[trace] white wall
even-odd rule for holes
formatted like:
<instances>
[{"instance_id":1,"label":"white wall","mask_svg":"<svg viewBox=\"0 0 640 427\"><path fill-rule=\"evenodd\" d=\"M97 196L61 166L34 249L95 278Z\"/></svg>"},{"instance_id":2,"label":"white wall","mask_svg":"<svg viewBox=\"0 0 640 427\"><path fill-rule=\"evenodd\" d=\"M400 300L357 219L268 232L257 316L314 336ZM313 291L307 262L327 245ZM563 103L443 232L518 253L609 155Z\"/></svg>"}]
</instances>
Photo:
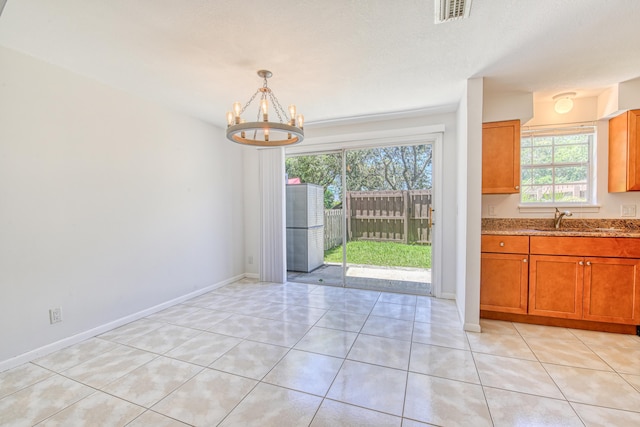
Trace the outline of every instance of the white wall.
<instances>
[{"instance_id":1,"label":"white wall","mask_svg":"<svg viewBox=\"0 0 640 427\"><path fill-rule=\"evenodd\" d=\"M28 353L34 357L61 342L163 303L244 274L243 197L243 150L225 140L223 130L165 109L22 54L0 47L0 246L0 369ZM63 323L49 325L48 309L62 307Z\"/></svg>"},{"instance_id":2,"label":"white wall","mask_svg":"<svg viewBox=\"0 0 640 427\"><path fill-rule=\"evenodd\" d=\"M456 233L455 256L456 281L455 283L456 303L461 320L465 320L466 302L466 272L467 268L466 263L467 254L466 247L467 225L467 183L468 175L467 171L468 155L468 146L467 141L468 125L467 108L468 110L467 87L461 99L457 112L457 139L456 143L457 149L456 167L457 175L457 185L455 193L456 197L456 209L455 214L457 235Z\"/></svg>"},{"instance_id":3,"label":"white wall","mask_svg":"<svg viewBox=\"0 0 640 427\"><path fill-rule=\"evenodd\" d=\"M616 84L608 88L598 96L598 119L609 119L631 109L636 109L640 108L640 78L637 78Z\"/></svg>"},{"instance_id":4,"label":"white wall","mask_svg":"<svg viewBox=\"0 0 640 427\"><path fill-rule=\"evenodd\" d=\"M336 149L336 140L353 142L338 143L337 145L347 147L354 144L362 144L361 135L379 132L379 135L393 134L395 129L399 132L410 133L412 129L421 129L444 126L443 153L443 222L438 225L443 235L442 262L442 296L450 298L455 297L456 268L455 263L455 243L456 227L454 214L456 207L456 118L453 112L433 111L405 117L382 118L345 121L332 124L308 125L305 131L305 142L292 148L299 150L308 150ZM247 255L259 253L259 235L248 230L259 230L259 218L252 212L259 212L259 198L255 192L259 185L257 173L252 172L257 169L258 161L256 154L245 155L245 167L247 171L245 189L252 192L251 196L247 194L245 198L245 226L247 233L245 242ZM246 267L252 273L259 271L255 265Z\"/></svg>"},{"instance_id":5,"label":"white wall","mask_svg":"<svg viewBox=\"0 0 640 427\"><path fill-rule=\"evenodd\" d=\"M554 112L554 103L550 101L539 101L534 104L534 117L528 122L523 124L524 129L528 126L555 125L566 123L595 122L597 127L597 136L595 164L596 205L600 206L596 209L573 205L569 205L569 209L574 213L573 218L621 218L621 204L640 204L640 200L637 193L633 192L625 193L608 193L608 120L598 120L603 101L602 97L587 97L574 99L574 107L571 112L562 115ZM508 195L482 195L482 216L489 218L553 218L553 208L532 212L519 212L520 194L512 194ZM494 206L495 216L489 216L489 206ZM640 205L636 210L640 215Z\"/></svg>"},{"instance_id":6,"label":"white wall","mask_svg":"<svg viewBox=\"0 0 640 427\"><path fill-rule=\"evenodd\" d=\"M456 223L457 227L456 250L456 302L465 330L480 332L479 318L480 284L480 244L482 141L483 82L483 78L469 79L457 113L458 134L457 143L457 210Z\"/></svg>"},{"instance_id":7,"label":"white wall","mask_svg":"<svg viewBox=\"0 0 640 427\"><path fill-rule=\"evenodd\" d=\"M487 122L491 122L520 119L522 124L528 121L534 116L534 110L533 93L529 92L509 92L489 93L483 87L483 106L482 119L483 123Z\"/></svg>"}]
</instances>

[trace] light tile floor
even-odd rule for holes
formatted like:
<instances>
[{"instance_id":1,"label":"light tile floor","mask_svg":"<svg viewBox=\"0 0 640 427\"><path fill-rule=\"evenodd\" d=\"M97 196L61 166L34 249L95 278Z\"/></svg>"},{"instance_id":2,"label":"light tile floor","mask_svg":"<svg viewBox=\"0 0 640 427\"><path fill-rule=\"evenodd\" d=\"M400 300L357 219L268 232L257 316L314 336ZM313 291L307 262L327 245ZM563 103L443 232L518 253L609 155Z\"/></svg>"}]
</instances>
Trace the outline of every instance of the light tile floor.
<instances>
[{"instance_id":1,"label":"light tile floor","mask_svg":"<svg viewBox=\"0 0 640 427\"><path fill-rule=\"evenodd\" d=\"M454 302L425 297L293 283L281 285L244 280L216 290L55 353L0 374L0 426L186 426L392 426L415 427L427 425L522 426L640 426L640 337L482 320L483 334L462 332Z\"/></svg>"}]
</instances>

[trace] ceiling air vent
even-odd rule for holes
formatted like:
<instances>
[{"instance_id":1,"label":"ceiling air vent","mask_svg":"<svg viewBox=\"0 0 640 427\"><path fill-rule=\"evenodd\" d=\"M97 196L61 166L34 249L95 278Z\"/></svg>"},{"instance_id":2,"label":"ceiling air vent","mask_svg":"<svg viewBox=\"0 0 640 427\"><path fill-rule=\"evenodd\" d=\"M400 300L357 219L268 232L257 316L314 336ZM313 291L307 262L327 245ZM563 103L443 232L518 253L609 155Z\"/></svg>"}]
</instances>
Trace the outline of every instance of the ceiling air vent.
<instances>
[{"instance_id":1,"label":"ceiling air vent","mask_svg":"<svg viewBox=\"0 0 640 427\"><path fill-rule=\"evenodd\" d=\"M472 0L434 0L435 8L435 23L437 24L460 19L467 18L469 15L471 3Z\"/></svg>"}]
</instances>

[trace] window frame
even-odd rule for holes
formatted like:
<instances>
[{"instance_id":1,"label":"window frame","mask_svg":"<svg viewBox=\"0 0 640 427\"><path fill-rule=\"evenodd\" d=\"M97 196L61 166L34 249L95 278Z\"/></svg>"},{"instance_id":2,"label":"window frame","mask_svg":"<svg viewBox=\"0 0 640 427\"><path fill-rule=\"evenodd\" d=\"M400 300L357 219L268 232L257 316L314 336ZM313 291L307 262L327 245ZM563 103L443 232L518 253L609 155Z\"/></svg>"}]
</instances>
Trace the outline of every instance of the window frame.
<instances>
[{"instance_id":1,"label":"window frame","mask_svg":"<svg viewBox=\"0 0 640 427\"><path fill-rule=\"evenodd\" d=\"M597 129L594 123L578 125L533 127L525 128L521 131L520 142L521 155L520 162L520 183L519 206L520 210L544 208L587 206L597 207L596 176ZM556 189L560 184L556 182L556 168L586 166L587 170L585 200L570 201L556 199ZM538 169L552 169L552 182L544 185L550 186L552 190L552 199L548 201L536 201L530 202L523 200L524 188L542 186L542 184L535 185L522 181L526 171L534 171ZM577 144L556 144L556 137L571 135L588 135L587 148L587 162L556 163L555 158L557 147L572 145L586 145L581 143ZM533 163L533 139L537 137L551 137L551 163ZM523 155L527 149L531 149L531 163L523 164ZM524 143L527 138L532 143L525 148Z\"/></svg>"}]
</instances>

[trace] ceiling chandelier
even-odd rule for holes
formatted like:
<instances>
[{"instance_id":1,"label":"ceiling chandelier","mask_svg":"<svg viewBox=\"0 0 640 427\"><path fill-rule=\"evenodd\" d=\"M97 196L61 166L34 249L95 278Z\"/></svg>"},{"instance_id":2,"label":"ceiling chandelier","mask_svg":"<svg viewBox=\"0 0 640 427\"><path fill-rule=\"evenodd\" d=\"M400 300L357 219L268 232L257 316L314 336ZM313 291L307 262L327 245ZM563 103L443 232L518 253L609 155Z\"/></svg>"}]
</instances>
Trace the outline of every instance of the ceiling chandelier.
<instances>
[{"instance_id":1,"label":"ceiling chandelier","mask_svg":"<svg viewBox=\"0 0 640 427\"><path fill-rule=\"evenodd\" d=\"M260 70L256 73L264 79L263 86L256 91L244 106L239 102L234 102L232 111L227 112L227 139L240 144L268 147L294 145L303 141L304 137L303 127L304 123L304 118L302 114L296 115L296 106L291 104L288 108L288 116L268 85L267 80L273 74L267 70ZM254 100L260 93L260 99L256 121L246 122L241 116ZM280 122L269 121L269 102L272 106Z\"/></svg>"}]
</instances>

